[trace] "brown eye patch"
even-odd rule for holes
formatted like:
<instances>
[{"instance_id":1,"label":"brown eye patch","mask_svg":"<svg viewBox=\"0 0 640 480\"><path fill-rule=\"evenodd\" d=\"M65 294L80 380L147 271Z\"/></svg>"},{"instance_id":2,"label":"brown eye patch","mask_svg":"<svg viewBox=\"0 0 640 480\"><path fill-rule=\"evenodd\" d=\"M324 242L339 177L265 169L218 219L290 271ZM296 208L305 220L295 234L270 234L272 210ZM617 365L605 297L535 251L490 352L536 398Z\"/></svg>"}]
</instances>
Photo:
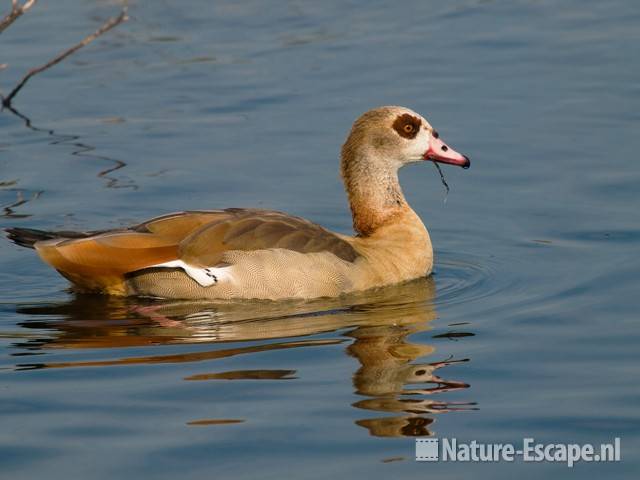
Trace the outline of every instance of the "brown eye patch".
<instances>
[{"instance_id":1,"label":"brown eye patch","mask_svg":"<svg viewBox=\"0 0 640 480\"><path fill-rule=\"evenodd\" d=\"M404 138L411 139L415 138L419 130L421 125L421 121L419 118L406 113L397 117L392 126L397 133Z\"/></svg>"}]
</instances>

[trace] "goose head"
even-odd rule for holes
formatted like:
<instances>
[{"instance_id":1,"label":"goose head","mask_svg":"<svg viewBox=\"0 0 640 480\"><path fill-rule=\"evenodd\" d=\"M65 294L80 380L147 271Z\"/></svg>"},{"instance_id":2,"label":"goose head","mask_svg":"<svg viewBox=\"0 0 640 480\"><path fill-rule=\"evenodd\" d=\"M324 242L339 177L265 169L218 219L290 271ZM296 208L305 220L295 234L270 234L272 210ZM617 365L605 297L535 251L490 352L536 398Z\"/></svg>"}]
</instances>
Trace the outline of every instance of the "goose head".
<instances>
[{"instance_id":1,"label":"goose head","mask_svg":"<svg viewBox=\"0 0 640 480\"><path fill-rule=\"evenodd\" d=\"M396 170L407 164L425 161L429 161L460 166L467 169L470 165L470 161L468 157L456 151L444 142L438 133L425 118L408 108L395 106L385 106L370 110L355 121L342 150L342 164L343 172L350 167L349 163L356 162L363 157L367 158L372 167L390 167Z\"/></svg>"}]
</instances>

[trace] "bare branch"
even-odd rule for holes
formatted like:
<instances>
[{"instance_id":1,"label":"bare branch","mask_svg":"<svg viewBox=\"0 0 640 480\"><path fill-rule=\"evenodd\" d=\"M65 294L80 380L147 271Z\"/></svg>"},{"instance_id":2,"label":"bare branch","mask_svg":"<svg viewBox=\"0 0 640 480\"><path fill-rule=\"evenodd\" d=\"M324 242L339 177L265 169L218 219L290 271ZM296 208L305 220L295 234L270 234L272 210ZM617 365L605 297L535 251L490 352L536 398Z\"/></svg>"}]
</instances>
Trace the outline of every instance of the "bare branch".
<instances>
[{"instance_id":1,"label":"bare branch","mask_svg":"<svg viewBox=\"0 0 640 480\"><path fill-rule=\"evenodd\" d=\"M2 105L9 108L13 99L16 95L24 86L31 77L40 73L57 64L66 58L116 26L123 22L128 20L127 9L125 6L121 13L116 17L111 18L104 23L97 31L86 37L80 42L72 47L63 52L45 64L29 71L7 96L2 98Z\"/></svg>"},{"instance_id":2,"label":"bare branch","mask_svg":"<svg viewBox=\"0 0 640 480\"><path fill-rule=\"evenodd\" d=\"M23 5L19 5L17 0L12 0L12 7L11 12L4 17L0 22L0 33L1 33L16 20L23 14L31 8L38 0L27 0Z\"/></svg>"}]
</instances>

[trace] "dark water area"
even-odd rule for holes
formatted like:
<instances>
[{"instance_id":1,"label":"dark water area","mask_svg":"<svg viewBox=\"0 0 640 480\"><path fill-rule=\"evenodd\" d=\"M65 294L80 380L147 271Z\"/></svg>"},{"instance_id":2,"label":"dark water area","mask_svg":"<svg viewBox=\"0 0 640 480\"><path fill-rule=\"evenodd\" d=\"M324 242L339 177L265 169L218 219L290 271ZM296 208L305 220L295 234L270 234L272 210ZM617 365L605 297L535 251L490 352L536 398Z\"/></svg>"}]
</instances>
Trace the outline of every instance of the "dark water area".
<instances>
[{"instance_id":1,"label":"dark water area","mask_svg":"<svg viewBox=\"0 0 640 480\"><path fill-rule=\"evenodd\" d=\"M640 465L639 363L640 208L640 82L640 4L633 1L567 1L251 2L164 1L130 3L131 20L29 82L13 104L31 123L4 109L0 114L0 225L79 230L123 226L171 211L233 207L259 207L286 211L350 234L351 220L338 172L339 149L353 120L372 106L401 104L422 113L452 147L472 157L472 169L443 168L452 192L446 195L433 165L414 165L400 172L404 192L429 229L436 253L435 275L416 282L330 301L220 304L81 296L69 293L67 282L29 251L0 240L0 466L6 478L256 478L382 478L406 476L417 478L570 478L593 474L610 478L636 478ZM0 36L0 85L5 94L23 73L81 39L118 11L117 1L42 1ZM549 443L603 443L621 437L622 462L578 464L571 469L561 463L415 463L413 437L430 436L468 441L521 443L523 436Z\"/></svg>"}]
</instances>

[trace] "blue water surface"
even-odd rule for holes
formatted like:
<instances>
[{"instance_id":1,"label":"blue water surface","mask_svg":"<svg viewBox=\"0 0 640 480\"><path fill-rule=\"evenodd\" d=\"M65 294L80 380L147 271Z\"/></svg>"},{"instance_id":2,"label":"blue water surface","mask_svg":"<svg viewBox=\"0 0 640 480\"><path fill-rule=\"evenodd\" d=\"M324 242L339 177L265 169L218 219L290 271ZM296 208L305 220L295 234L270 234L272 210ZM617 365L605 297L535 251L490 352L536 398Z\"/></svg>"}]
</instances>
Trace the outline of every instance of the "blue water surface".
<instances>
[{"instance_id":1,"label":"blue water surface","mask_svg":"<svg viewBox=\"0 0 640 480\"><path fill-rule=\"evenodd\" d=\"M387 104L405 105L425 115L452 147L472 157L472 169L443 169L452 191L446 196L437 171L428 163L405 168L400 177L406 196L430 230L436 253L435 275L409 284L334 300L226 305L77 296L67 290L67 282L29 251L0 240L0 468L11 479L128 478L479 478L635 478L640 468L639 360L640 192L640 82L640 5L633 0L503 1L476 0L383 2L359 1L164 1L130 2L130 20L30 81L0 117L0 201L3 226L82 230L123 226L171 211L231 207L257 207L288 211L349 234L352 222L338 172L338 151L354 118L370 108ZM5 95L26 71L74 44L120 10L118 2L63 0L39 3L1 34L0 83ZM622 461L614 463L495 463L414 462L414 436L517 443L527 436L543 442L603 443L621 437Z\"/></svg>"}]
</instances>

